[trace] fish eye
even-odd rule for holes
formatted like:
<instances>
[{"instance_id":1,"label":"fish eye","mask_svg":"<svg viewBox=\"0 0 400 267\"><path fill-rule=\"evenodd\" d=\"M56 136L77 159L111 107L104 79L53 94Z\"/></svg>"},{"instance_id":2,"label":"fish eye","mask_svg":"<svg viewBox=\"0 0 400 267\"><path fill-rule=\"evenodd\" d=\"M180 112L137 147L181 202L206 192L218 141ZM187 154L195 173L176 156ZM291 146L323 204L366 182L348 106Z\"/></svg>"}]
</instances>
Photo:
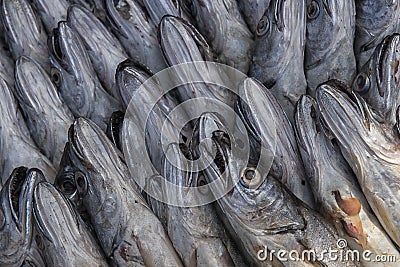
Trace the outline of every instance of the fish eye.
<instances>
[{"instance_id":1,"label":"fish eye","mask_svg":"<svg viewBox=\"0 0 400 267\"><path fill-rule=\"evenodd\" d=\"M360 94L364 94L368 92L370 88L371 84L370 83L370 79L368 75L362 72L358 74L353 83L353 89Z\"/></svg>"},{"instance_id":2,"label":"fish eye","mask_svg":"<svg viewBox=\"0 0 400 267\"><path fill-rule=\"evenodd\" d=\"M260 184L261 180L261 176L259 172L253 167L246 167L242 172L241 176L239 181L242 186L246 188L255 188Z\"/></svg>"},{"instance_id":3,"label":"fish eye","mask_svg":"<svg viewBox=\"0 0 400 267\"><path fill-rule=\"evenodd\" d=\"M199 174L197 185L199 190L201 194L207 194L209 190L208 191L208 187L204 187L207 185L207 182L205 178L204 174Z\"/></svg>"},{"instance_id":4,"label":"fish eye","mask_svg":"<svg viewBox=\"0 0 400 267\"><path fill-rule=\"evenodd\" d=\"M310 20L312 20L318 17L320 12L320 8L318 2L314 0L307 6L307 18Z\"/></svg>"},{"instance_id":5,"label":"fish eye","mask_svg":"<svg viewBox=\"0 0 400 267\"><path fill-rule=\"evenodd\" d=\"M77 188L80 194L81 193L86 194L87 190L87 181L83 173L79 171L75 172L75 180L77 187Z\"/></svg>"},{"instance_id":6,"label":"fish eye","mask_svg":"<svg viewBox=\"0 0 400 267\"><path fill-rule=\"evenodd\" d=\"M264 15L260 20L257 26L256 33L258 36L262 36L266 34L269 30L270 26L270 22L268 17Z\"/></svg>"},{"instance_id":7,"label":"fish eye","mask_svg":"<svg viewBox=\"0 0 400 267\"><path fill-rule=\"evenodd\" d=\"M66 180L64 181L63 181L60 188L63 193L70 195L74 193L76 189L76 187L74 183L73 184L70 180Z\"/></svg>"},{"instance_id":8,"label":"fish eye","mask_svg":"<svg viewBox=\"0 0 400 267\"><path fill-rule=\"evenodd\" d=\"M56 68L52 68L51 71L51 79L54 84L58 87L62 86L61 85L62 80L62 76L60 72Z\"/></svg>"}]
</instances>

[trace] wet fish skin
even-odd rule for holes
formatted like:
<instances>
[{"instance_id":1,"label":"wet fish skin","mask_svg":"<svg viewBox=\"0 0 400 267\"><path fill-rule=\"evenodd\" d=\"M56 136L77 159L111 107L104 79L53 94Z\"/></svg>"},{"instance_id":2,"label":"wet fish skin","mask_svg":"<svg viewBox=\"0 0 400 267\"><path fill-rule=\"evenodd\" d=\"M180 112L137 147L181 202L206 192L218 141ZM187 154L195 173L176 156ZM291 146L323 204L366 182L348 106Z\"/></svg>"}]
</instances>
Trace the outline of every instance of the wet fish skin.
<instances>
[{"instance_id":1,"label":"wet fish skin","mask_svg":"<svg viewBox=\"0 0 400 267\"><path fill-rule=\"evenodd\" d=\"M175 78L186 85L178 87L178 99L182 102L191 99L195 99L200 102L202 97L218 101L232 108L237 98L231 91L225 88L214 85L199 83L195 86L191 84L187 84L186 81L194 79L198 81L206 80L210 78L214 80L219 79L227 85L230 79L223 71L216 73L211 70L204 64L198 61L213 61L213 54L208 44L201 34L197 31L195 27L183 19L172 16L165 16L160 24L158 35L160 40L160 44L165 58L169 66L193 62L197 62L195 71L190 71L190 73L182 73ZM190 106L186 105L185 108L189 116L196 117L203 112L204 108L199 110L197 106ZM207 106L207 101L203 104L196 102L201 107Z\"/></svg>"},{"instance_id":2,"label":"wet fish skin","mask_svg":"<svg viewBox=\"0 0 400 267\"><path fill-rule=\"evenodd\" d=\"M306 28L305 7L305 1L293 1L271 0L269 7L265 12L263 16L258 23L255 41L255 48L249 71L249 76L254 77L263 83L273 94L286 113L290 121L293 122L294 107L301 95L305 94L307 86L306 79L304 73L304 53Z\"/></svg>"},{"instance_id":3,"label":"wet fish skin","mask_svg":"<svg viewBox=\"0 0 400 267\"><path fill-rule=\"evenodd\" d=\"M9 176L14 168L21 166L34 167L39 168L44 173L46 178L51 182L54 180L56 172L50 160L41 153L32 139L16 101L10 88L4 80L0 80L0 111L2 115L0 122L0 175L5 183L5 177Z\"/></svg>"},{"instance_id":4,"label":"wet fish skin","mask_svg":"<svg viewBox=\"0 0 400 267\"><path fill-rule=\"evenodd\" d=\"M195 0L192 3L192 12L195 19L197 28L207 41L210 46L217 57L217 60L221 63L229 65L245 73L248 72L253 50L253 36L246 24L239 10L236 0L217 0L213 1Z\"/></svg>"},{"instance_id":5,"label":"wet fish skin","mask_svg":"<svg viewBox=\"0 0 400 267\"><path fill-rule=\"evenodd\" d=\"M315 96L315 91L318 85L330 79L337 79L342 81L349 85L351 84L356 72L356 62L353 48L354 44L355 26L355 5L354 0L349 1L329 0L306 0L307 15L304 70L306 76L308 88L308 92L311 96Z\"/></svg>"},{"instance_id":6,"label":"wet fish skin","mask_svg":"<svg viewBox=\"0 0 400 267\"><path fill-rule=\"evenodd\" d=\"M104 23L107 24L108 20L107 17L107 13L106 9L105 4L106 1L102 0L69 0L71 4L74 4L79 5L86 9L90 11L99 19Z\"/></svg>"},{"instance_id":7,"label":"wet fish skin","mask_svg":"<svg viewBox=\"0 0 400 267\"><path fill-rule=\"evenodd\" d=\"M262 17L265 11L269 6L270 0L238 0L238 6L250 30L253 34L256 34L257 25L259 21Z\"/></svg>"},{"instance_id":8,"label":"wet fish skin","mask_svg":"<svg viewBox=\"0 0 400 267\"><path fill-rule=\"evenodd\" d=\"M391 126L376 120L371 109L360 96L355 93L351 93L350 96L344 93L341 84L332 80L331 82L321 85L317 91L316 98L320 113L325 126L337 139L343 155L356 175L361 188L373 211L388 234L398 246L400 242L399 230L400 216L399 210L395 208L399 204L400 198L399 192L400 182L396 175L399 171L400 167L398 145L400 141L398 135Z\"/></svg>"},{"instance_id":9,"label":"wet fish skin","mask_svg":"<svg viewBox=\"0 0 400 267\"><path fill-rule=\"evenodd\" d=\"M360 94L365 100L374 110L377 115L384 121L392 125L396 124L396 110L400 103L399 76L398 63L400 59L400 36L398 33L385 37L382 41L376 48L373 54L369 60L360 70L353 82L352 89Z\"/></svg>"},{"instance_id":10,"label":"wet fish skin","mask_svg":"<svg viewBox=\"0 0 400 267\"><path fill-rule=\"evenodd\" d=\"M36 231L35 241L40 249L47 266L108 266L106 259L96 241L79 217L68 200L51 184L42 182L37 185L34 191L34 200L33 209L35 221Z\"/></svg>"},{"instance_id":11,"label":"wet fish skin","mask_svg":"<svg viewBox=\"0 0 400 267\"><path fill-rule=\"evenodd\" d=\"M10 53L6 47L0 36L0 79L2 79L6 81L9 85L9 86L13 87L14 83L14 65L15 65Z\"/></svg>"},{"instance_id":12,"label":"wet fish skin","mask_svg":"<svg viewBox=\"0 0 400 267\"><path fill-rule=\"evenodd\" d=\"M124 110L128 107L132 97L135 93L142 85L145 81L149 79L153 74L147 67L131 59L127 59L119 64L116 71L115 80L118 88L119 94Z\"/></svg>"},{"instance_id":13,"label":"wet fish skin","mask_svg":"<svg viewBox=\"0 0 400 267\"><path fill-rule=\"evenodd\" d=\"M226 233L216 213L212 204L186 208L169 205L162 203L150 197L148 202L155 213L163 223L174 246L183 261L185 266L235 266L225 243L232 243ZM198 187L206 183L203 175L191 171L190 163L184 161L179 156L184 149L189 158L191 153L184 144L170 143L167 148L165 157L163 161L163 169L160 176L156 176L150 177L146 192L151 192L160 199L168 199L171 195L180 199L183 205L188 197L185 188L190 187ZM175 191L168 191L168 187L164 186L167 181L180 187ZM210 194L209 190L198 188L200 194ZM170 163L170 158L176 163Z\"/></svg>"},{"instance_id":14,"label":"wet fish skin","mask_svg":"<svg viewBox=\"0 0 400 267\"><path fill-rule=\"evenodd\" d=\"M183 266L160 222L152 212L139 192L136 185L128 173L128 169L121 161L115 147L100 128L87 119L78 118L71 128L69 134L70 149L65 151L65 162L73 165L61 167L55 184L70 198L75 191L69 191L63 190L63 181L73 181L83 204L90 216L92 224L102 247L107 257L111 257L114 264L128 266Z\"/></svg>"},{"instance_id":15,"label":"wet fish skin","mask_svg":"<svg viewBox=\"0 0 400 267\"><path fill-rule=\"evenodd\" d=\"M357 62L358 71L369 60L373 53L376 46L387 36L399 31L400 27L399 19L400 17L400 3L397 1L392 1L380 0L376 1L366 0L355 0L356 8L356 27L354 49Z\"/></svg>"},{"instance_id":16,"label":"wet fish skin","mask_svg":"<svg viewBox=\"0 0 400 267\"><path fill-rule=\"evenodd\" d=\"M269 170L265 170L262 164L256 167L248 164L248 159L243 158L242 154L234 155L232 146L237 146L236 141L230 140L228 134L222 130L224 124L223 120L216 114L205 113L200 119L198 132L203 134L197 136L201 141L205 138L211 138L213 145L208 144L206 150L209 156L214 157L210 152L214 151L217 155L205 171L205 176L208 183L217 182L216 186L211 189L213 193L229 192L217 200L220 216L225 226L234 238L240 249L252 266L302 266L314 266L314 264L325 264L329 266L357 266L357 264L350 261L345 263L331 261L326 257L310 262L300 260L293 263L286 261L280 261L274 257L272 261L259 261L257 257L258 251L266 246L271 250L299 251L300 255L304 249L314 249L318 254L327 249L336 249L336 243L339 237L335 229L317 213L294 196L286 187L273 176L268 174Z\"/></svg>"},{"instance_id":17,"label":"wet fish skin","mask_svg":"<svg viewBox=\"0 0 400 267\"><path fill-rule=\"evenodd\" d=\"M120 111L115 111L111 116L109 122L107 126L106 133L109 138L116 147L121 151L122 151L122 147L121 140L124 117L125 117L125 113Z\"/></svg>"},{"instance_id":18,"label":"wet fish skin","mask_svg":"<svg viewBox=\"0 0 400 267\"><path fill-rule=\"evenodd\" d=\"M19 167L14 169L1 191L0 222L0 244L2 244L0 248L0 262L1 266L9 267L14 266L44 266L44 262L41 256L40 251L33 240L34 236L32 202L33 204L33 195L34 189L37 184L45 179L40 171L36 169L30 169L23 167Z\"/></svg>"},{"instance_id":19,"label":"wet fish skin","mask_svg":"<svg viewBox=\"0 0 400 267\"><path fill-rule=\"evenodd\" d=\"M52 80L57 87L63 100L76 117L84 117L89 118L99 125L102 129L106 130L106 125L111 114L115 111L120 110L120 106L119 102L105 91L97 77L83 43L79 36L71 27L68 22L59 22L58 28L54 29L49 41L49 48L51 52L51 74Z\"/></svg>"},{"instance_id":20,"label":"wet fish skin","mask_svg":"<svg viewBox=\"0 0 400 267\"><path fill-rule=\"evenodd\" d=\"M357 182L357 178L348 164L341 154L339 146L335 143L327 136L323 127L321 124L315 101L309 96L304 95L298 102L295 119L296 123L297 140L301 151L304 164L316 200L316 204L319 208L320 213L322 214L333 223L341 236L346 238L350 247L359 251L368 250L372 253L371 259L377 255L383 255L387 254L399 257L399 253L388 236L383 229L370 207ZM362 266L378 266L380 263L361 260ZM383 263L379 266L394 266L397 264Z\"/></svg>"},{"instance_id":21,"label":"wet fish skin","mask_svg":"<svg viewBox=\"0 0 400 267\"><path fill-rule=\"evenodd\" d=\"M47 37L40 19L35 13L27 0L4 0L1 4L1 12L0 16L4 30L4 37L15 61L22 55L28 56L38 61L44 69L49 70L49 54L46 43Z\"/></svg>"},{"instance_id":22,"label":"wet fish skin","mask_svg":"<svg viewBox=\"0 0 400 267\"><path fill-rule=\"evenodd\" d=\"M181 11L180 2L179 0L163 0L155 2L156 1L148 0L143 0L143 4L145 7L153 23L158 26L161 21L163 16L167 15L171 15L180 17L182 13Z\"/></svg>"},{"instance_id":23,"label":"wet fish skin","mask_svg":"<svg viewBox=\"0 0 400 267\"><path fill-rule=\"evenodd\" d=\"M68 20L69 24L81 38L85 45L89 56L99 79L101 81L105 88L114 98L119 99L119 94L115 84L115 71L119 63L120 63L129 57L128 56L118 39L104 26L100 20L95 17L95 15L79 5L71 5L68 11Z\"/></svg>"},{"instance_id":24,"label":"wet fish skin","mask_svg":"<svg viewBox=\"0 0 400 267\"><path fill-rule=\"evenodd\" d=\"M56 0L52 1L42 0L31 0L32 3L40 18L48 33L51 33L52 30L57 27L58 22L66 20L67 16L67 11L70 3L66 0Z\"/></svg>"},{"instance_id":25,"label":"wet fish skin","mask_svg":"<svg viewBox=\"0 0 400 267\"><path fill-rule=\"evenodd\" d=\"M119 0L117 1L106 1L106 6L110 22L113 26L114 33L119 39L121 43L130 57L147 66L151 71L155 73L167 67L166 66L157 38L157 26L153 24L153 23L144 9L139 3L133 0Z\"/></svg>"},{"instance_id":26,"label":"wet fish skin","mask_svg":"<svg viewBox=\"0 0 400 267\"><path fill-rule=\"evenodd\" d=\"M248 130L252 142L251 146L254 151L262 146L270 149L274 154L272 159L271 174L276 177L280 177L280 181L286 186L299 198L311 207L315 206L313 194L307 178L297 143L294 130L290 122L272 94L259 82L252 78L248 78L239 86L239 101L236 107L237 112ZM264 115L269 113L270 116Z\"/></svg>"},{"instance_id":27,"label":"wet fish skin","mask_svg":"<svg viewBox=\"0 0 400 267\"><path fill-rule=\"evenodd\" d=\"M67 132L74 119L72 113L59 97L57 90L47 73L37 62L27 57L23 56L16 61L15 80L15 94L31 135L33 139L45 156L51 160L54 166L58 166L60 162L64 147L67 140Z\"/></svg>"}]
</instances>

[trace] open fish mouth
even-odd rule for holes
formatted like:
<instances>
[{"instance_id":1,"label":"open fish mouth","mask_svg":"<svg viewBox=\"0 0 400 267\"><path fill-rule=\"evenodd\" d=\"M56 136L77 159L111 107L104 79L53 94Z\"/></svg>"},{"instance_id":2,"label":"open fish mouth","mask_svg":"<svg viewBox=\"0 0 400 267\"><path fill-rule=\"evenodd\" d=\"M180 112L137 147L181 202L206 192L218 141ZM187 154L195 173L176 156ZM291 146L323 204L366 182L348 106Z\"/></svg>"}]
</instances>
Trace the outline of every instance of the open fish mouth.
<instances>
[{"instance_id":1,"label":"open fish mouth","mask_svg":"<svg viewBox=\"0 0 400 267\"><path fill-rule=\"evenodd\" d=\"M25 167L19 167L14 170L9 180L8 189L8 193L9 197L8 199L12 215L15 222L20 229L25 225L25 221L28 220L29 215L27 215L31 213L30 207L32 206L34 188L39 182L44 181L44 178L40 171L36 169L29 169Z\"/></svg>"}]
</instances>

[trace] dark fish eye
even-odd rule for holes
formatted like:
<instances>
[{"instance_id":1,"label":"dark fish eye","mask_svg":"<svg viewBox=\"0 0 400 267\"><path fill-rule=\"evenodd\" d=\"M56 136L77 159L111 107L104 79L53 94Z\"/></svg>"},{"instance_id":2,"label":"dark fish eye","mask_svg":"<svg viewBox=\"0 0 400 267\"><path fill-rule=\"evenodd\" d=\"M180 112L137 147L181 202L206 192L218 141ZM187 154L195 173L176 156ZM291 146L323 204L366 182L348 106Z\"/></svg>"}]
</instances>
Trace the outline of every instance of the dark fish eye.
<instances>
[{"instance_id":1,"label":"dark fish eye","mask_svg":"<svg viewBox=\"0 0 400 267\"><path fill-rule=\"evenodd\" d=\"M368 75L362 72L358 74L353 83L353 90L359 93L360 94L364 94L368 92L370 88L371 84L370 83L370 79Z\"/></svg>"},{"instance_id":2,"label":"dark fish eye","mask_svg":"<svg viewBox=\"0 0 400 267\"><path fill-rule=\"evenodd\" d=\"M61 188L60 188L62 192L69 195L75 192L76 188L76 186L69 180L64 181L61 185Z\"/></svg>"},{"instance_id":3,"label":"dark fish eye","mask_svg":"<svg viewBox=\"0 0 400 267\"><path fill-rule=\"evenodd\" d=\"M87 190L87 181L83 173L79 171L78 171L76 172L75 173L75 180L77 187L78 190L80 194L86 194Z\"/></svg>"},{"instance_id":4,"label":"dark fish eye","mask_svg":"<svg viewBox=\"0 0 400 267\"><path fill-rule=\"evenodd\" d=\"M199 178L197 184L199 190L201 194L205 194L208 193L208 187L203 187L207 185L207 182L203 174L199 174Z\"/></svg>"},{"instance_id":5,"label":"dark fish eye","mask_svg":"<svg viewBox=\"0 0 400 267\"><path fill-rule=\"evenodd\" d=\"M58 87L60 87L62 82L62 77L61 73L57 69L53 68L51 70L51 79L54 84Z\"/></svg>"},{"instance_id":6,"label":"dark fish eye","mask_svg":"<svg viewBox=\"0 0 400 267\"><path fill-rule=\"evenodd\" d=\"M258 36L262 36L266 34L269 30L270 26L270 22L268 17L264 15L260 20L257 26L256 32Z\"/></svg>"},{"instance_id":7,"label":"dark fish eye","mask_svg":"<svg viewBox=\"0 0 400 267\"><path fill-rule=\"evenodd\" d=\"M255 168L251 167L246 167L242 172L239 182L243 187L248 188L253 188L257 187L260 183L261 181L261 177L259 173Z\"/></svg>"},{"instance_id":8,"label":"dark fish eye","mask_svg":"<svg viewBox=\"0 0 400 267\"><path fill-rule=\"evenodd\" d=\"M318 17L320 12L320 8L318 2L316 1L311 1L311 2L307 7L307 18L310 20L312 20Z\"/></svg>"}]
</instances>

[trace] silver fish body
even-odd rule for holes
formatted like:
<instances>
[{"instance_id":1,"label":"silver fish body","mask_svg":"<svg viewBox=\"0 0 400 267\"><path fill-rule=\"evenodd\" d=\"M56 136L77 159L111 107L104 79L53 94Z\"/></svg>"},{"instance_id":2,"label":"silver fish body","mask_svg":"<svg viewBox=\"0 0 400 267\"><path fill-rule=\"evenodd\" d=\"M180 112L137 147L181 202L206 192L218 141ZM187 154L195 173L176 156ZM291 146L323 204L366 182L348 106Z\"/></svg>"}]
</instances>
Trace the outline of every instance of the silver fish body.
<instances>
[{"instance_id":1,"label":"silver fish body","mask_svg":"<svg viewBox=\"0 0 400 267\"><path fill-rule=\"evenodd\" d=\"M398 134L391 126L376 120L371 109L360 96L354 93L351 94L352 99L346 94L337 82L330 82L320 86L317 92L316 98L320 113L324 123L328 129L336 138L343 154L349 164L356 175L361 188L373 211L388 234L398 246L400 243L400 234L398 230L400 222L400 215L399 210L395 208L399 205L400 199L400 180L397 175L400 164L399 158L400 152L398 148L400 140Z\"/></svg>"},{"instance_id":2,"label":"silver fish body","mask_svg":"<svg viewBox=\"0 0 400 267\"><path fill-rule=\"evenodd\" d=\"M31 0L46 29L49 34L52 30L57 27L58 22L66 20L67 16L67 11L70 3L66 0L55 0L51 1L41 0Z\"/></svg>"},{"instance_id":3,"label":"silver fish body","mask_svg":"<svg viewBox=\"0 0 400 267\"><path fill-rule=\"evenodd\" d=\"M239 10L236 0L218 0L212 1L194 0L192 3L192 12L196 22L197 27L208 43L217 57L219 62L229 65L245 73L248 72L253 50L253 36L246 24Z\"/></svg>"},{"instance_id":4,"label":"silver fish body","mask_svg":"<svg viewBox=\"0 0 400 267\"><path fill-rule=\"evenodd\" d=\"M14 62L8 49L6 49L5 45L1 39L0 37L0 79L2 79L6 81L11 87L14 85Z\"/></svg>"},{"instance_id":5,"label":"silver fish body","mask_svg":"<svg viewBox=\"0 0 400 267\"><path fill-rule=\"evenodd\" d=\"M356 70L356 62L353 47L355 31L355 5L354 0L349 1L329 0L307 0L307 16L306 31L305 60L304 67L308 88L308 92L311 96L315 96L315 91L318 85L330 79L338 79L350 85L355 74Z\"/></svg>"},{"instance_id":6,"label":"silver fish body","mask_svg":"<svg viewBox=\"0 0 400 267\"><path fill-rule=\"evenodd\" d=\"M333 222L340 235L348 240L349 246L354 249L358 249L361 253L366 250L370 250L373 258L377 255L393 255L399 259L399 253L373 213L365 197L357 183L357 179L347 162L343 157L337 144L330 140L326 134L324 129L320 122L315 101L310 96L304 96L299 100L295 117L298 143L301 151L303 160L307 173L316 201L316 205L321 213L328 219ZM378 262L370 262L364 259L360 259L363 266L378 266ZM381 266L394 266L398 263L392 263L387 262L380 265Z\"/></svg>"},{"instance_id":7,"label":"silver fish body","mask_svg":"<svg viewBox=\"0 0 400 267\"><path fill-rule=\"evenodd\" d=\"M238 5L248 26L250 30L253 34L256 34L257 28L258 23L264 14L266 9L270 7L269 6L270 0L238 0Z\"/></svg>"},{"instance_id":8,"label":"silver fish body","mask_svg":"<svg viewBox=\"0 0 400 267\"><path fill-rule=\"evenodd\" d=\"M282 109L279 105L274 97L261 83L254 79L248 78L239 86L239 93L240 99L237 108L240 117L249 131L251 137L256 140L254 145L256 148L263 147L268 148L273 153L271 173L276 173L275 177L280 177L282 183L286 186L300 199L312 207L314 207L314 200L311 188L307 180L303 164L296 140L293 128Z\"/></svg>"},{"instance_id":9,"label":"silver fish body","mask_svg":"<svg viewBox=\"0 0 400 267\"><path fill-rule=\"evenodd\" d=\"M63 166L58 173L56 183L67 197L71 197L74 193L79 192L80 198L90 217L91 222L95 230L101 246L107 257L111 257L114 264L128 266L182 266L181 262L160 222L148 206L130 177L126 166L121 162L117 150L101 129L92 122L83 118L78 118L71 128L69 137L70 149L65 151L68 161L72 162L73 166ZM76 190L65 190L65 183L74 183Z\"/></svg>"},{"instance_id":10,"label":"silver fish body","mask_svg":"<svg viewBox=\"0 0 400 267\"><path fill-rule=\"evenodd\" d=\"M255 42L255 49L249 71L249 75L256 78L266 86L270 90L284 110L292 123L293 121L294 107L300 96L306 93L307 84L304 72L304 54L306 27L305 10L305 1L294 1L272 0L268 8L258 23L257 28Z\"/></svg>"},{"instance_id":11,"label":"silver fish body","mask_svg":"<svg viewBox=\"0 0 400 267\"><path fill-rule=\"evenodd\" d=\"M34 167L39 168L44 173L46 178L52 182L55 177L55 170L50 160L41 153L32 139L19 108L10 88L4 80L0 80L0 111L2 115L0 122L0 175L5 183L5 177L8 177L14 168L21 166Z\"/></svg>"},{"instance_id":12,"label":"silver fish body","mask_svg":"<svg viewBox=\"0 0 400 267\"><path fill-rule=\"evenodd\" d=\"M356 27L354 47L358 70L370 59L376 46L387 36L399 31L400 29L400 24L399 20L400 16L400 2L392 0L391 1L381 0L375 1L369 0L355 0L356 8Z\"/></svg>"},{"instance_id":13,"label":"silver fish body","mask_svg":"<svg viewBox=\"0 0 400 267\"><path fill-rule=\"evenodd\" d=\"M51 160L54 166L58 166L60 162L64 147L67 140L67 132L74 119L72 114L68 107L63 103L58 94L57 89L44 69L35 61L27 57L22 56L16 63L15 78L15 94L23 114L26 120L27 125L33 139L45 156Z\"/></svg>"},{"instance_id":14,"label":"silver fish body","mask_svg":"<svg viewBox=\"0 0 400 267\"><path fill-rule=\"evenodd\" d=\"M69 8L68 15L68 21L72 28L78 33L85 45L89 56L99 79L101 81L105 88L114 98L119 99L119 94L115 84L115 72L118 64L128 58L127 54L119 41L102 23L96 16L84 8L77 5L73 5Z\"/></svg>"},{"instance_id":15,"label":"silver fish body","mask_svg":"<svg viewBox=\"0 0 400 267\"><path fill-rule=\"evenodd\" d=\"M235 266L230 254L225 244L230 241L214 209L213 204L209 204L195 207L181 207L164 204L149 200L153 210L163 223L174 246L186 266ZM168 199L170 196L179 198L183 203L188 196L186 195L185 188L190 187L198 187L199 194L209 194L209 190L199 187L206 184L204 176L191 171L190 162L186 162L180 158L182 145L173 143L168 145L163 164L162 176L155 176L150 178L148 190L152 192L159 198ZM178 186L177 191L173 190L169 191L167 186L166 181ZM188 150L185 146L183 149Z\"/></svg>"},{"instance_id":16,"label":"silver fish body","mask_svg":"<svg viewBox=\"0 0 400 267\"><path fill-rule=\"evenodd\" d=\"M89 118L99 125L102 129L106 129L107 122L112 113L120 109L120 103L105 91L97 77L83 43L79 36L71 27L68 22L60 22L57 28L53 32L49 42L49 47L51 51L51 62L52 66L51 73L52 80L57 86L61 96L64 101L76 117L84 117Z\"/></svg>"},{"instance_id":17,"label":"silver fish body","mask_svg":"<svg viewBox=\"0 0 400 267\"><path fill-rule=\"evenodd\" d=\"M352 88L355 92L359 93L374 110L381 120L393 125L396 123L396 114L397 108L400 104L399 70L397 63L400 59L400 36L398 33L385 37L382 41L376 48L373 54L369 60L360 70L354 80Z\"/></svg>"},{"instance_id":18,"label":"silver fish body","mask_svg":"<svg viewBox=\"0 0 400 267\"><path fill-rule=\"evenodd\" d=\"M153 23L144 9L137 1L131 0L106 1L106 6L108 13L108 15L115 31L115 35L117 36L131 58L149 67L150 70L155 73L165 68L166 66L157 38L157 26Z\"/></svg>"},{"instance_id":19,"label":"silver fish body","mask_svg":"<svg viewBox=\"0 0 400 267\"><path fill-rule=\"evenodd\" d=\"M36 60L47 70L49 70L49 54L46 43L47 37L40 18L37 16L27 0L4 0L1 4L1 18L5 34L4 37L13 56L14 60L16 60L23 55L28 56Z\"/></svg>"},{"instance_id":20,"label":"silver fish body","mask_svg":"<svg viewBox=\"0 0 400 267\"><path fill-rule=\"evenodd\" d=\"M143 3L150 17L154 24L158 26L162 19L164 15L171 15L180 17L182 13L181 11L180 2L179 0L162 0L160 1L144 0Z\"/></svg>"},{"instance_id":21,"label":"silver fish body","mask_svg":"<svg viewBox=\"0 0 400 267\"><path fill-rule=\"evenodd\" d=\"M205 171L205 176L208 183L217 182L216 186L211 188L212 193L220 194L222 190L228 192L217 200L220 216L228 230L249 262L254 266L312 266L320 264L328 266L358 266L350 260L346 262L339 261L333 261L326 256L308 259L299 257L296 262L292 262L278 259L274 253L269 254L266 250L273 250L296 251L300 254L307 249L313 249L317 255L328 249L337 249L336 243L339 237L335 229L317 213L311 209L297 198L280 182L272 175L268 175L269 169L265 170L262 163L257 166L249 165L247 160L240 154L235 155L233 147L238 146L234 136L231 140L229 135L221 129L225 122L216 114L205 113L200 119L198 132L203 134L197 135L200 141L210 137L214 145L207 144L206 151L216 153L216 157L210 154L214 159ZM263 259L259 257L264 249L268 256Z\"/></svg>"},{"instance_id":22,"label":"silver fish body","mask_svg":"<svg viewBox=\"0 0 400 267\"><path fill-rule=\"evenodd\" d=\"M28 266L44 266L44 262L40 253L40 249L36 245L34 240L33 209L32 211L34 188L39 182L44 181L43 173L36 169L29 170L25 167L19 167L14 170L5 184L0 194L1 199L0 214L0 264L5 267Z\"/></svg>"},{"instance_id":23,"label":"silver fish body","mask_svg":"<svg viewBox=\"0 0 400 267\"><path fill-rule=\"evenodd\" d=\"M79 5L86 9L90 11L99 19L104 23L108 22L107 16L106 5L105 7L107 1L101 0L69 0L70 3L73 4Z\"/></svg>"},{"instance_id":24,"label":"silver fish body","mask_svg":"<svg viewBox=\"0 0 400 267\"><path fill-rule=\"evenodd\" d=\"M36 228L36 234L35 241L40 249L47 266L108 266L106 259L96 241L79 217L69 201L52 185L48 183L40 183L35 187L33 209Z\"/></svg>"}]
</instances>

